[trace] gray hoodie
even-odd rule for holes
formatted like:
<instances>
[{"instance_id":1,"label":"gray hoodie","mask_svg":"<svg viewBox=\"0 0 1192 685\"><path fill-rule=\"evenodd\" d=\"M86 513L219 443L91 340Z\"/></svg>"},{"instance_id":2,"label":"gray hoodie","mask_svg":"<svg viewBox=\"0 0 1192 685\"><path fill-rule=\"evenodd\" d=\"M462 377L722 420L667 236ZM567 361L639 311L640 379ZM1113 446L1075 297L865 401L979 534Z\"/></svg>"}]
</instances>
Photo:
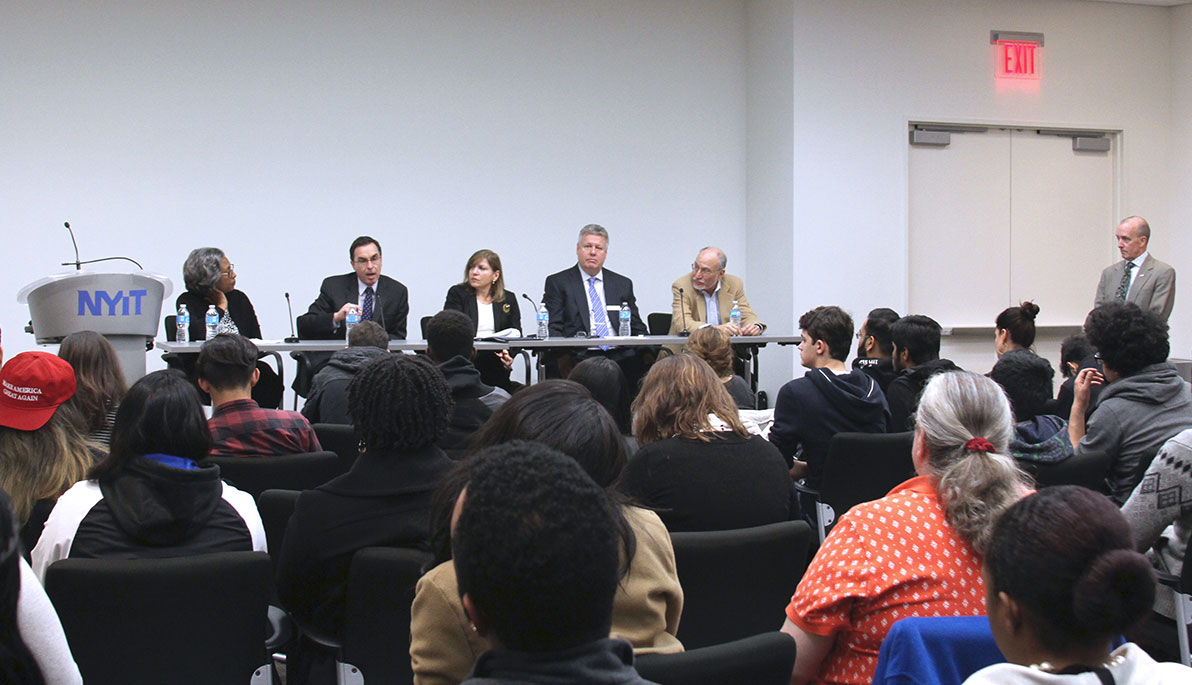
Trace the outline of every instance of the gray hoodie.
<instances>
[{"instance_id":1,"label":"gray hoodie","mask_svg":"<svg viewBox=\"0 0 1192 685\"><path fill-rule=\"evenodd\" d=\"M1192 428L1192 393L1187 382L1183 381L1172 364L1164 362L1147 366L1134 374L1120 379L1106 386L1088 422L1085 435L1075 449L1076 456L1087 453L1108 453L1114 455L1107 476L1111 497L1120 505L1126 501L1164 442L1187 428Z\"/></svg>"},{"instance_id":2,"label":"gray hoodie","mask_svg":"<svg viewBox=\"0 0 1192 685\"><path fill-rule=\"evenodd\" d=\"M369 346L358 346L336 351L329 361L314 377L307 400L301 412L312 423L353 424L347 408L347 386L357 372L379 357L390 353L386 350Z\"/></svg>"}]
</instances>

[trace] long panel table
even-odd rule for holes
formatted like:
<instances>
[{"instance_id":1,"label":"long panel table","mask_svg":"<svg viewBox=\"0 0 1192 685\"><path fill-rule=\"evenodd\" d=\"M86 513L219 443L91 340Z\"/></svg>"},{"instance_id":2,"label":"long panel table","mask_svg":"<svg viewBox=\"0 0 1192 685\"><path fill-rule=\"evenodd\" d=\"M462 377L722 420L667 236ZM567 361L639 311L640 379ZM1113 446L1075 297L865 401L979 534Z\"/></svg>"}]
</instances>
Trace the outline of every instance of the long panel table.
<instances>
[{"instance_id":1,"label":"long panel table","mask_svg":"<svg viewBox=\"0 0 1192 685\"><path fill-rule=\"evenodd\" d=\"M505 342L486 340L474 342L476 350L526 350L534 353L538 358L539 379L544 378L543 350L567 348L589 348L599 346L622 347L638 347L686 344L688 337L668 335L648 336L614 336L603 338L575 338L553 337L544 339L530 338L512 340ZM346 348L346 340L313 340L290 343L279 340L253 340L258 349L264 352L307 352L334 351ZM759 368L757 349L771 343L781 345L799 344L801 337L797 335L775 335L768 334L757 336L731 336L731 344L749 347L753 350L749 381L755 392ZM198 341L184 343L156 341L156 347L164 352L179 354L197 354L203 343ZM390 340L389 351L425 351L427 346L426 340ZM531 384L530 370L527 364L526 385Z\"/></svg>"}]
</instances>

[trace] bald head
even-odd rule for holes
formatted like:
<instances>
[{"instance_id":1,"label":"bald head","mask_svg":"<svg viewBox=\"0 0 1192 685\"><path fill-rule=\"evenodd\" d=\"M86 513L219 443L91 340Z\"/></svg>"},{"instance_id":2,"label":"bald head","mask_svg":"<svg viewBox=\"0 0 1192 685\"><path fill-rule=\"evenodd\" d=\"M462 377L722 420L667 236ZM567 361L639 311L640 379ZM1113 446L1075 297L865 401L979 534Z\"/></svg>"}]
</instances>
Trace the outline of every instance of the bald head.
<instances>
[{"instance_id":1,"label":"bald head","mask_svg":"<svg viewBox=\"0 0 1192 685\"><path fill-rule=\"evenodd\" d=\"M714 292L721 278L724 274L727 261L726 255L718 248L709 246L702 249L698 254L692 266L692 281L695 288L710 294Z\"/></svg>"}]
</instances>

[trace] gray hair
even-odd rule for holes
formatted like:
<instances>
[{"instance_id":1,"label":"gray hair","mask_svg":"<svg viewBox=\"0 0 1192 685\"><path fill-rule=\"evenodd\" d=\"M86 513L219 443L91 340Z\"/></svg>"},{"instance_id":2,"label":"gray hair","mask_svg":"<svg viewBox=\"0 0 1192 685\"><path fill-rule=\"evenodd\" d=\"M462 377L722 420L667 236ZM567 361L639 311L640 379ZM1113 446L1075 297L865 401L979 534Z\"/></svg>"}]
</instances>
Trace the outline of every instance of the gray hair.
<instances>
[{"instance_id":1,"label":"gray hair","mask_svg":"<svg viewBox=\"0 0 1192 685\"><path fill-rule=\"evenodd\" d=\"M948 524L979 554L984 554L999 516L1027 492L1030 480L1007 454L1013 434L1013 416L1009 402L1003 390L989 378L968 371L941 372L932 377L923 391L917 411L917 428L921 431L929 462L929 475L935 482ZM993 453L971 448L966 443L975 438L983 438L993 444Z\"/></svg>"},{"instance_id":2,"label":"gray hair","mask_svg":"<svg viewBox=\"0 0 1192 685\"><path fill-rule=\"evenodd\" d=\"M577 244L581 242L585 235L596 235L604 238L607 244L609 240L608 232L605 228L597 224L589 224L581 228L577 240Z\"/></svg>"},{"instance_id":3,"label":"gray hair","mask_svg":"<svg viewBox=\"0 0 1192 685\"><path fill-rule=\"evenodd\" d=\"M719 264L719 269L723 271L726 267L727 263L727 257L723 251L716 247L712 246L705 246L698 252L697 257L705 252L712 251L717 255Z\"/></svg>"},{"instance_id":4,"label":"gray hair","mask_svg":"<svg viewBox=\"0 0 1192 685\"><path fill-rule=\"evenodd\" d=\"M225 255L222 250L212 247L205 247L192 250L185 261L183 267L183 276L186 290L204 295L214 289L221 277L220 263Z\"/></svg>"},{"instance_id":5,"label":"gray hair","mask_svg":"<svg viewBox=\"0 0 1192 685\"><path fill-rule=\"evenodd\" d=\"M1151 234L1151 230L1148 222L1143 218L1137 215L1133 215L1123 219L1119 222L1119 226L1128 222L1132 224L1137 231L1138 236L1149 238Z\"/></svg>"}]
</instances>

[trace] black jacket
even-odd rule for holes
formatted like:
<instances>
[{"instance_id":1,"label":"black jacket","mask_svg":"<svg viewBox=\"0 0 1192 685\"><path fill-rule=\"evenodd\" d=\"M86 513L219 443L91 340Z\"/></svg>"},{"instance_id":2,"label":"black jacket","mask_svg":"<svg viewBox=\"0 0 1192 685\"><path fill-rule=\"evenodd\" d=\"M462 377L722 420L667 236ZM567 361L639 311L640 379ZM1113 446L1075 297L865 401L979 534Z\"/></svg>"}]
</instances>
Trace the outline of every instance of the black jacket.
<instances>
[{"instance_id":1,"label":"black jacket","mask_svg":"<svg viewBox=\"0 0 1192 685\"><path fill-rule=\"evenodd\" d=\"M546 277L544 300L550 315L550 331L552 336L565 337L574 337L577 332L590 333L590 308L588 292L577 265ZM602 274L605 305L617 307L623 302L627 303L631 312L631 335L646 335L649 331L640 318L631 280L604 268ZM617 317L609 313L610 335L616 335L618 327Z\"/></svg>"},{"instance_id":2,"label":"black jacket","mask_svg":"<svg viewBox=\"0 0 1192 685\"><path fill-rule=\"evenodd\" d=\"M456 310L464 313L472 320L474 332L478 323L478 307L475 294L471 287L465 284L458 284L453 286L448 290L443 307L444 310ZM510 291L505 291L505 301L492 303L494 330L499 331L509 328L515 328L522 331L521 316L516 294Z\"/></svg>"},{"instance_id":3,"label":"black jacket","mask_svg":"<svg viewBox=\"0 0 1192 685\"><path fill-rule=\"evenodd\" d=\"M300 338L313 340L343 338L345 334L342 326L335 327L332 315L348 302L359 303L359 281L356 273L352 273L327 277L322 283L319 294L306 313L297 318L297 328ZM407 319L409 310L407 289L403 284L382 274L375 288L375 310L373 320L382 325L392 338L406 339Z\"/></svg>"},{"instance_id":4,"label":"black jacket","mask_svg":"<svg viewBox=\"0 0 1192 685\"><path fill-rule=\"evenodd\" d=\"M888 389L889 385L898 374L894 371L892 359L888 358L858 358L853 359L852 368L861 370L874 379L885 394Z\"/></svg>"},{"instance_id":5,"label":"black jacket","mask_svg":"<svg viewBox=\"0 0 1192 685\"><path fill-rule=\"evenodd\" d=\"M914 429L911 420L918 406L919 395L930 378L937 373L948 371L961 370L952 361L945 359L936 359L904 370L891 382L886 394L890 412L890 418L887 431L891 433L903 432Z\"/></svg>"},{"instance_id":6,"label":"black jacket","mask_svg":"<svg viewBox=\"0 0 1192 685\"><path fill-rule=\"evenodd\" d=\"M506 391L483 383L479 372L471 361L461 356L455 356L438 366L445 378L455 403L447 433L437 442L443 449L455 451L463 449L470 438L510 396Z\"/></svg>"},{"instance_id":7,"label":"black jacket","mask_svg":"<svg viewBox=\"0 0 1192 685\"><path fill-rule=\"evenodd\" d=\"M302 414L312 423L353 424L347 402L347 387L358 371L380 357L390 353L386 350L374 347L351 347L335 352L328 363L315 376L306 402L302 409Z\"/></svg>"},{"instance_id":8,"label":"black jacket","mask_svg":"<svg viewBox=\"0 0 1192 685\"><path fill-rule=\"evenodd\" d=\"M242 336L261 340L262 335L260 326L252 304L245 294L238 290L233 290L225 294L227 301L227 311ZM206 339L205 314L210 304L204 295L186 290L177 297L175 305L175 315L180 305L185 304L191 317L188 332L190 341L202 341ZM217 311L222 318L225 311L217 307Z\"/></svg>"}]
</instances>

